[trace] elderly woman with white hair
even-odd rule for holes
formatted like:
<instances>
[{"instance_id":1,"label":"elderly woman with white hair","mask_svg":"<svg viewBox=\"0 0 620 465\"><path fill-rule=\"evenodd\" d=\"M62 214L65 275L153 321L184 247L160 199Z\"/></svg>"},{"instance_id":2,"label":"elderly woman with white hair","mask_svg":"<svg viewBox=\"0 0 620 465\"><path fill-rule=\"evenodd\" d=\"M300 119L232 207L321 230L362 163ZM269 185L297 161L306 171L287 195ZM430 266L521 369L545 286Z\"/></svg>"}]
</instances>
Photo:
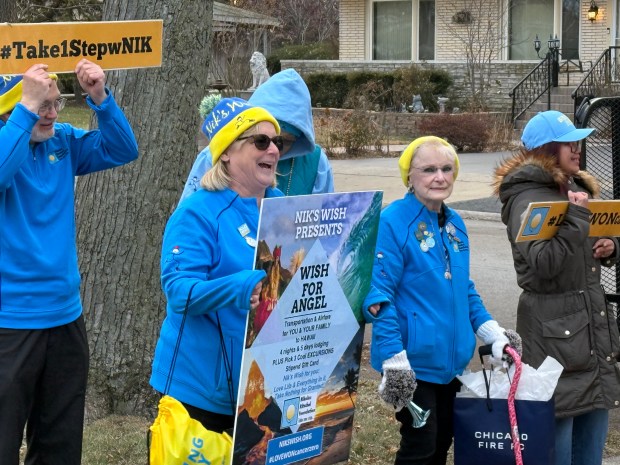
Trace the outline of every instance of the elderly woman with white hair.
<instances>
[{"instance_id":1,"label":"elderly woman with white hair","mask_svg":"<svg viewBox=\"0 0 620 465\"><path fill-rule=\"evenodd\" d=\"M278 123L270 113L239 98L225 98L218 103L202 125L209 137L213 166L202 178L202 188L181 204L169 219L163 238L161 265L161 282L167 301L167 311L154 357L151 384L158 392L168 394L181 402L191 417L199 421L209 430L221 432L233 427L235 407L247 314L258 304L264 270L253 270L260 205L263 198L283 196L275 187L275 171L283 144ZM187 312L181 341L176 348L183 316ZM174 372L169 368L175 357Z\"/></svg>"},{"instance_id":2,"label":"elderly woman with white hair","mask_svg":"<svg viewBox=\"0 0 620 465\"><path fill-rule=\"evenodd\" d=\"M414 140L402 153L399 162L402 180L408 191L403 199L395 201L383 211L381 215L372 282L373 286L364 304L366 318L373 324L371 354L371 363L383 376L379 389L381 397L396 408L396 418L400 423L401 440L395 461L395 465L430 464L445 464L453 436L453 398L461 385L456 376L462 373L472 358L476 343L475 334L486 344L493 344L493 358L500 359L506 345L519 345L519 338L514 331L505 331L488 313L470 277L470 250L467 230L461 217L444 203L451 195L459 170L459 159L453 147L446 140L428 135ZM414 428L412 415L406 406L410 400L431 413L424 427Z\"/></svg>"}]
</instances>

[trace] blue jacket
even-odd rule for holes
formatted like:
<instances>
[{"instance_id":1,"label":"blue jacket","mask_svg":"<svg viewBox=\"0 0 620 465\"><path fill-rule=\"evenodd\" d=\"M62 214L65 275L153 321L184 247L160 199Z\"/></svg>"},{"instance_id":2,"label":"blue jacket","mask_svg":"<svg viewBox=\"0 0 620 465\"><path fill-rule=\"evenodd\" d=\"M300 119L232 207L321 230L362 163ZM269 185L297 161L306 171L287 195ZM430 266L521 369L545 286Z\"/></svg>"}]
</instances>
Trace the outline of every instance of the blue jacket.
<instances>
[{"instance_id":1,"label":"blue jacket","mask_svg":"<svg viewBox=\"0 0 620 465\"><path fill-rule=\"evenodd\" d=\"M190 290L193 286L188 312L168 394L183 402L208 411L223 414L232 414L231 393L236 398L251 293L258 282L266 276L263 270L253 270L259 211L255 198L243 198L230 189L214 192L201 189L182 203L175 211L169 220L164 233L161 262L161 283L167 302L167 315L163 322L155 353L150 384L164 394L182 317ZM234 388L229 391L225 361L230 360ZM283 196L279 190L268 188L265 197ZM218 325L218 314L224 338L225 354L222 349Z\"/></svg>"},{"instance_id":2,"label":"blue jacket","mask_svg":"<svg viewBox=\"0 0 620 465\"><path fill-rule=\"evenodd\" d=\"M371 363L376 370L381 371L383 361L404 350L419 380L440 384L447 384L463 371L471 359L475 348L475 332L481 324L492 318L486 310L470 278L470 256L468 235L463 221L454 210L444 206L446 216L444 228L440 228L437 213L429 211L413 194L409 193L402 199L395 201L382 212L372 278L373 288L364 302L365 316L373 324L371 354ZM376 318L367 311L368 305L385 301Z\"/></svg>"},{"instance_id":3,"label":"blue jacket","mask_svg":"<svg viewBox=\"0 0 620 465\"><path fill-rule=\"evenodd\" d=\"M315 141L310 94L306 84L298 73L292 69L287 69L275 74L255 90L249 100L251 104L266 109L279 121L288 123L299 131L296 141L286 154L282 156L281 161L312 154L315 149ZM210 151L207 147L198 154L187 180L180 201L200 189L200 181L205 172L213 165ZM321 149L317 168L313 174L312 189L307 194L334 193L334 184L332 170L325 152ZM282 165L278 164L278 173L286 175L287 169L280 169ZM287 186L277 185L285 193Z\"/></svg>"},{"instance_id":4,"label":"blue jacket","mask_svg":"<svg viewBox=\"0 0 620 465\"><path fill-rule=\"evenodd\" d=\"M99 125L99 130L87 131L65 124L55 124L55 136L41 143L30 144L31 130L40 118L20 104L15 107L6 123L0 122L0 328L31 329L51 328L74 321L81 314L80 285L75 239L74 196L75 177L124 164L136 159L138 155L137 143L128 122L112 97L108 96L100 106L95 106L88 97L87 102L95 110Z\"/></svg>"}]
</instances>

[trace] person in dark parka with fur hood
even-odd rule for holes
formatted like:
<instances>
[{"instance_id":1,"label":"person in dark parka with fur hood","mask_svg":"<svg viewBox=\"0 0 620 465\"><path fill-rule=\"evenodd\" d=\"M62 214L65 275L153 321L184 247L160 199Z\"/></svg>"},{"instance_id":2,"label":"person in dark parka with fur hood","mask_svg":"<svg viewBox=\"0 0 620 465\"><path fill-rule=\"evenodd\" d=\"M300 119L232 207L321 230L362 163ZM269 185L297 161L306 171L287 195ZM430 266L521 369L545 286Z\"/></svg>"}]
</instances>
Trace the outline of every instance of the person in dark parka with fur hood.
<instances>
[{"instance_id":1,"label":"person in dark parka with fur hood","mask_svg":"<svg viewBox=\"0 0 620 465\"><path fill-rule=\"evenodd\" d=\"M523 290L518 303L516 330L523 338L523 361L537 368L548 354L558 360L565 367L554 395L556 410L556 464L571 465L600 464L608 430L608 410L620 406L620 369L618 362L620 342L614 310L607 303L600 282L600 266L612 266L617 262L619 244L615 237L589 238L589 217L588 200L599 195L598 181L580 168L581 143L594 129L576 129L568 117L558 111L545 111L533 117L524 128L521 151L495 169L494 189L502 204L502 220L507 226L507 232L511 245L518 284ZM569 205L564 219L553 239L515 243L522 217L530 202L569 200Z\"/></svg>"}]
</instances>

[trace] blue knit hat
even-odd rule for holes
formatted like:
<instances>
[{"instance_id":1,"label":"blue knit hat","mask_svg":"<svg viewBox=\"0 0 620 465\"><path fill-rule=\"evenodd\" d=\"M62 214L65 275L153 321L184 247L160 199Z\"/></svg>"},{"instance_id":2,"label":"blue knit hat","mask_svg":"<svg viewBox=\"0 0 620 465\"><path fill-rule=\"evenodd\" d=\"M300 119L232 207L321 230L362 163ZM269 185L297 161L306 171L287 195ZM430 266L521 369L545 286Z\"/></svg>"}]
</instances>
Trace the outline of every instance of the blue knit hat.
<instances>
[{"instance_id":1,"label":"blue knit hat","mask_svg":"<svg viewBox=\"0 0 620 465\"><path fill-rule=\"evenodd\" d=\"M17 75L15 76L8 75L4 76L0 76L0 115L4 115L5 113L9 112L21 101L22 95L22 85L23 75ZM57 80L57 75L50 73L49 77L54 80Z\"/></svg>"},{"instance_id":2,"label":"blue knit hat","mask_svg":"<svg viewBox=\"0 0 620 465\"><path fill-rule=\"evenodd\" d=\"M541 112L531 118L524 128L521 139L526 149L531 150L551 142L573 142L581 140L589 136L596 129L588 128L577 129L571 121L569 117L559 111L552 110Z\"/></svg>"},{"instance_id":3,"label":"blue knit hat","mask_svg":"<svg viewBox=\"0 0 620 465\"><path fill-rule=\"evenodd\" d=\"M280 134L280 126L274 117L266 110L260 107L256 107L241 98L225 98L219 101L203 122L202 129L210 141L209 148L212 155L212 162L214 166L218 160L222 153L240 136L253 126L263 121L269 122L273 124L278 135Z\"/></svg>"},{"instance_id":4,"label":"blue knit hat","mask_svg":"<svg viewBox=\"0 0 620 465\"><path fill-rule=\"evenodd\" d=\"M18 76L2 76L0 79L0 116L12 110L21 99L22 91L22 75Z\"/></svg>"}]
</instances>

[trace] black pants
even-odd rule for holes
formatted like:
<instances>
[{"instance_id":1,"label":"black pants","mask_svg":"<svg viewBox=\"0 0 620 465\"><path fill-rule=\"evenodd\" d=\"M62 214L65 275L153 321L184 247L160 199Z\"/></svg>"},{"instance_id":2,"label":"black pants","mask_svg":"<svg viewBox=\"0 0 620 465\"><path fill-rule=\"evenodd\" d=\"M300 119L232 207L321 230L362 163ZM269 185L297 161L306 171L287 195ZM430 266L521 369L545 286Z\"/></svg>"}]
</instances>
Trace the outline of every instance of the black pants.
<instances>
[{"instance_id":1,"label":"black pants","mask_svg":"<svg viewBox=\"0 0 620 465\"><path fill-rule=\"evenodd\" d=\"M431 411L430 415L425 426L421 428L412 428L413 419L408 409L404 408L396 413L396 418L401 424L400 432L401 436L400 447L396 455L395 465L445 465L448 451L452 443L453 437L453 407L455 394L460 389L461 383L456 379L449 384L445 385L429 383L418 380L413 400L422 409Z\"/></svg>"},{"instance_id":2,"label":"black pants","mask_svg":"<svg viewBox=\"0 0 620 465\"><path fill-rule=\"evenodd\" d=\"M234 426L234 417L231 415L225 415L204 410L185 403L182 403L188 412L190 417L198 421L208 430L220 433L227 431L232 437L232 430Z\"/></svg>"},{"instance_id":3,"label":"black pants","mask_svg":"<svg viewBox=\"0 0 620 465\"><path fill-rule=\"evenodd\" d=\"M27 448L26 465L79 465L81 460L85 397L88 368L88 346L83 318L81 317L74 322L58 327L40 330L17 330L0 328L0 462L4 465L17 465L19 461L19 452L26 423Z\"/></svg>"}]
</instances>

